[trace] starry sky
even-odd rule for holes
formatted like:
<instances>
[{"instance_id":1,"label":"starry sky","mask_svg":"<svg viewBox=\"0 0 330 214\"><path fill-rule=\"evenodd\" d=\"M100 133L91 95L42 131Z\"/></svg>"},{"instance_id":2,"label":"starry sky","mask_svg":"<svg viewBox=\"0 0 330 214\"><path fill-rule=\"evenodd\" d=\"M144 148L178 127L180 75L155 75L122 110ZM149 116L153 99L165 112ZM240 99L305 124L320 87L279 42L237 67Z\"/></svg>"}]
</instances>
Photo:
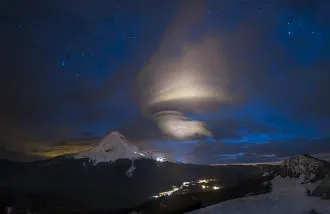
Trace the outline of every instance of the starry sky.
<instances>
[{"instance_id":1,"label":"starry sky","mask_svg":"<svg viewBox=\"0 0 330 214\"><path fill-rule=\"evenodd\" d=\"M117 0L74 0L42 1L6 0L1 4L0 63L1 79L0 104L0 155L21 159L29 156L26 151L46 147L51 150L52 145L69 139L86 138L96 139L111 130L118 130L136 145L167 154L177 161L200 163L231 163L271 161L302 153L320 154L330 152L330 22L330 3L326 0L195 0L153 0ZM190 114L190 118L205 122L214 135L205 139L178 140L162 134L154 123L142 114L137 100L136 77L143 67L164 42L180 46L180 42L197 42L207 35L221 43L221 62L225 63L226 79L231 92L237 98L233 102L220 105L213 111ZM175 50L172 55L181 55ZM166 39L176 37L176 41Z\"/></svg>"}]
</instances>

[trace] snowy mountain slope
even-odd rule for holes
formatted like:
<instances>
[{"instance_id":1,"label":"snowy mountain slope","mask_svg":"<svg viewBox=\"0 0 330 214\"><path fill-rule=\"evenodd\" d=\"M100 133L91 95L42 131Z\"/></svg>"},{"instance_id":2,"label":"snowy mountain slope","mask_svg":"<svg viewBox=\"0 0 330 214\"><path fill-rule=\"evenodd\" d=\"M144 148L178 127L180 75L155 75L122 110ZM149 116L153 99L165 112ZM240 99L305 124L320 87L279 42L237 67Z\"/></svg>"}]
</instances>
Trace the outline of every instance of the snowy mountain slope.
<instances>
[{"instance_id":1,"label":"snowy mountain slope","mask_svg":"<svg viewBox=\"0 0 330 214\"><path fill-rule=\"evenodd\" d=\"M78 153L73 156L77 159L87 158L92 161L95 165L102 162L113 162L119 159L128 159L132 160L139 159L153 159L159 161L163 161L163 159L156 156L148 152L143 150L132 144L128 142L124 136L117 132L112 132L107 135L95 146L87 150Z\"/></svg>"},{"instance_id":2,"label":"snowy mountain slope","mask_svg":"<svg viewBox=\"0 0 330 214\"><path fill-rule=\"evenodd\" d=\"M306 194L306 187L312 191L318 184L318 182L314 184L301 184L299 179L287 177L285 178L278 176L271 181L273 189L271 193L255 196L240 198L224 202L198 210L191 212L193 214L201 214L205 213L210 214L265 214L265 213L270 214L304 214L313 213L311 210L318 211L314 213L330 214L330 204L328 200L323 200L316 197L308 197Z\"/></svg>"}]
</instances>

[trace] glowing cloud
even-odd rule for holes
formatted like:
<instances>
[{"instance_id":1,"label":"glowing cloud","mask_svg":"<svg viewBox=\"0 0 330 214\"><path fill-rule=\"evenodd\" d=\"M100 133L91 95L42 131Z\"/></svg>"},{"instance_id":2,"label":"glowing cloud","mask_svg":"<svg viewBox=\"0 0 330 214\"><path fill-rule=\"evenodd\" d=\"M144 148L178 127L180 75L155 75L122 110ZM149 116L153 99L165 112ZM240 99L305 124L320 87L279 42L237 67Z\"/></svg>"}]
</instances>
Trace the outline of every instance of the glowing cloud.
<instances>
[{"instance_id":1,"label":"glowing cloud","mask_svg":"<svg viewBox=\"0 0 330 214\"><path fill-rule=\"evenodd\" d=\"M162 111L164 112L160 112L155 115L155 120L158 126L162 131L164 133L172 136L179 139L183 139L196 135L200 135L211 136L211 132L207 130L205 124L199 121L194 121L187 119L189 118L184 117L182 113L174 111Z\"/></svg>"},{"instance_id":2,"label":"glowing cloud","mask_svg":"<svg viewBox=\"0 0 330 214\"><path fill-rule=\"evenodd\" d=\"M228 82L226 78L228 70L225 62L225 58L221 55L222 49L220 46L218 37L206 35L198 41L193 43L188 42L184 36L196 24L204 18L199 15L197 20L195 14L203 14L203 4L197 6L195 3L203 1L189 1L188 5L183 9L178 17L169 27L168 33L160 44L159 49L150 58L137 77L137 88L139 104L144 115L155 120L158 126L163 133L179 139L185 139L193 137L197 135L207 136L211 136L211 133L203 122L191 120L183 115L189 112L193 113L207 111L211 108L217 108L221 103L226 102L231 99L227 92L226 88ZM180 53L175 56L170 53Z\"/></svg>"},{"instance_id":3,"label":"glowing cloud","mask_svg":"<svg viewBox=\"0 0 330 214\"><path fill-rule=\"evenodd\" d=\"M222 61L222 57L218 55L218 42L212 38L204 38L199 42L182 48L182 54L176 58L170 57L159 60L152 61L150 66L146 66L141 72L139 77L141 94L140 101L141 108L144 114L154 119L160 129L164 134L169 135L178 139L185 139L197 136L211 136L211 133L203 122L192 120L184 116L184 113L191 112L204 112L211 107L216 108L222 103L229 101L231 98L226 90L226 73L228 70Z\"/></svg>"}]
</instances>

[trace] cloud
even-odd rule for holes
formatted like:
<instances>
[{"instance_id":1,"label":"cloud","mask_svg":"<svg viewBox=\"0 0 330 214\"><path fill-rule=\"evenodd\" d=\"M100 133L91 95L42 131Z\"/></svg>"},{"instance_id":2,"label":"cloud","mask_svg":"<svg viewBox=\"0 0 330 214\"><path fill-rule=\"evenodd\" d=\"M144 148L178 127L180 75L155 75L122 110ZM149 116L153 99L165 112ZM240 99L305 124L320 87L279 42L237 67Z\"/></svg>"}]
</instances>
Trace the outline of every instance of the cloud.
<instances>
[{"instance_id":1,"label":"cloud","mask_svg":"<svg viewBox=\"0 0 330 214\"><path fill-rule=\"evenodd\" d=\"M212 135L202 122L188 118L183 114L193 111L206 111L205 106L209 107L220 102L227 102L229 99L226 92L226 72L225 61L221 54L221 48L217 39L207 35L203 36L195 42L189 42L186 38L190 32L201 24L205 16L205 1L188 1L174 18L168 27L164 36L157 49L148 60L147 64L143 66L137 77L137 81L138 101L142 114L147 117L152 118L165 135L169 135L178 139L185 139L201 135L207 136Z\"/></svg>"}]
</instances>

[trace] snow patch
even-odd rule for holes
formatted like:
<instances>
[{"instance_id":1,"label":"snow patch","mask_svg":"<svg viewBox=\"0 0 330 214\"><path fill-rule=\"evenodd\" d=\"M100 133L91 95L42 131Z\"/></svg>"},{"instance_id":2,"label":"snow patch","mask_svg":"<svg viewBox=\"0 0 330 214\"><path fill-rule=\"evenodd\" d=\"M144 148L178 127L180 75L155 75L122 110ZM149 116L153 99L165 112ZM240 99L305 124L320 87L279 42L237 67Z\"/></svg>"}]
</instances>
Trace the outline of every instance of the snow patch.
<instances>
[{"instance_id":1,"label":"snow patch","mask_svg":"<svg viewBox=\"0 0 330 214\"><path fill-rule=\"evenodd\" d=\"M280 192L291 191L294 193L306 193L306 191L307 189L311 191L311 192L323 181L321 180L317 181L313 183L303 183L305 176L306 175L302 174L297 178L293 178L287 177L283 178L280 176L275 177L271 182L272 184L272 192L277 193L275 192Z\"/></svg>"},{"instance_id":2,"label":"snow patch","mask_svg":"<svg viewBox=\"0 0 330 214\"><path fill-rule=\"evenodd\" d=\"M269 172L266 172L262 175L263 177L270 176L270 173Z\"/></svg>"},{"instance_id":3,"label":"snow patch","mask_svg":"<svg viewBox=\"0 0 330 214\"><path fill-rule=\"evenodd\" d=\"M132 160L132 164L130 168L126 171L126 176L131 177L132 177L133 173L136 168L134 165L134 160Z\"/></svg>"}]
</instances>

